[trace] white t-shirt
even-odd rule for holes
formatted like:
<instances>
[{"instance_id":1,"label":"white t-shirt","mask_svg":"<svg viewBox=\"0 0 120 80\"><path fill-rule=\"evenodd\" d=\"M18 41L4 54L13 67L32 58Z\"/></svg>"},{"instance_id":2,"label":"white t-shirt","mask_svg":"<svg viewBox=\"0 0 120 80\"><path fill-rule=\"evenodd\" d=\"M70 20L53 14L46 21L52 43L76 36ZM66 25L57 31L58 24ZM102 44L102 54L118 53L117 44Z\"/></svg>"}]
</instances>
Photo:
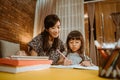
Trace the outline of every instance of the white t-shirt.
<instances>
[{"instance_id":1,"label":"white t-shirt","mask_svg":"<svg viewBox=\"0 0 120 80\"><path fill-rule=\"evenodd\" d=\"M83 60L82 59L79 55L78 53L69 53L67 56L68 59L71 60L73 65L76 64L81 64L79 63Z\"/></svg>"}]
</instances>

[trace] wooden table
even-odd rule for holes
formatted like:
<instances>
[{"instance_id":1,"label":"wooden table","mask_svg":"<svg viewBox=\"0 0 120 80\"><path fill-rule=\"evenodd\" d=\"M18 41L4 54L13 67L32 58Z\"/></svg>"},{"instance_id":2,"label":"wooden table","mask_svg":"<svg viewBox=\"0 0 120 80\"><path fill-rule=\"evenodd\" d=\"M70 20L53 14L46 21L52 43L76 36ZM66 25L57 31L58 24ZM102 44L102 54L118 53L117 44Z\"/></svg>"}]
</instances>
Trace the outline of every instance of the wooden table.
<instances>
[{"instance_id":1,"label":"wooden table","mask_svg":"<svg viewBox=\"0 0 120 80\"><path fill-rule=\"evenodd\" d=\"M98 71L96 70L88 70L72 69L62 69L54 68L51 68L43 70L32 71L24 72L15 74L3 72L0 72L0 80L109 80L111 79L102 78L98 76Z\"/></svg>"}]
</instances>

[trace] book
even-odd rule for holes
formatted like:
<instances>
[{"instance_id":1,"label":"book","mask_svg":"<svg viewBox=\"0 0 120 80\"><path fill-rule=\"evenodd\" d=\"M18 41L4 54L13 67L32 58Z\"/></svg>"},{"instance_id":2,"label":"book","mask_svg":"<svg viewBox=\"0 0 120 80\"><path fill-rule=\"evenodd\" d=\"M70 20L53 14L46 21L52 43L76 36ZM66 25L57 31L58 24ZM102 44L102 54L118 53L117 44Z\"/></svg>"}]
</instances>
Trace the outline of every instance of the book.
<instances>
[{"instance_id":1,"label":"book","mask_svg":"<svg viewBox=\"0 0 120 80\"><path fill-rule=\"evenodd\" d=\"M11 59L18 60L36 60L40 59L44 60L48 60L50 58L47 56L21 56L14 55L10 56Z\"/></svg>"},{"instance_id":2,"label":"book","mask_svg":"<svg viewBox=\"0 0 120 80\"><path fill-rule=\"evenodd\" d=\"M33 56L29 56L31 57L25 56L15 56L11 58L0 58L0 71L14 73L24 72L28 71L37 70L41 70L46 69L50 67L52 63L52 60L48 60L45 56L45 58L40 57L42 58L38 57L40 58Z\"/></svg>"},{"instance_id":3,"label":"book","mask_svg":"<svg viewBox=\"0 0 120 80\"><path fill-rule=\"evenodd\" d=\"M87 66L75 65L63 66L65 65L52 65L51 68L67 68L80 69L93 70L98 70L99 68L100 67L93 65L95 66Z\"/></svg>"},{"instance_id":4,"label":"book","mask_svg":"<svg viewBox=\"0 0 120 80\"><path fill-rule=\"evenodd\" d=\"M16 59L4 58L0 58L0 64L4 65L2 64L6 65L15 66L26 66L31 65L44 64L52 64L52 60L42 59L24 59L20 60L22 59L18 60L20 59Z\"/></svg>"},{"instance_id":5,"label":"book","mask_svg":"<svg viewBox=\"0 0 120 80\"><path fill-rule=\"evenodd\" d=\"M13 73L17 73L29 71L40 70L42 70L50 68L51 65L49 64L38 64L38 65L24 66L12 66L4 65L0 65L0 71L5 72Z\"/></svg>"},{"instance_id":6,"label":"book","mask_svg":"<svg viewBox=\"0 0 120 80\"><path fill-rule=\"evenodd\" d=\"M84 66L76 65L72 68L76 69L80 69L93 70L99 70L99 67L94 65L95 66Z\"/></svg>"}]
</instances>

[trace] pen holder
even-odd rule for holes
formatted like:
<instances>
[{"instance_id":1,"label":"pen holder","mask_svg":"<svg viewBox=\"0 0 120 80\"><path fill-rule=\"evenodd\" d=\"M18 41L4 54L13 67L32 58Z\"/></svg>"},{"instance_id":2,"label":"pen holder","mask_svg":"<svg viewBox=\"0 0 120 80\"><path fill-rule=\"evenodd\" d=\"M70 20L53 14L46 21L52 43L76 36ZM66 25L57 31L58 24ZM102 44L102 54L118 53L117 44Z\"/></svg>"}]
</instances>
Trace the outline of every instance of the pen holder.
<instances>
[{"instance_id":1,"label":"pen holder","mask_svg":"<svg viewBox=\"0 0 120 80\"><path fill-rule=\"evenodd\" d=\"M110 49L111 48L107 49L109 48L103 48L105 49L102 48L97 50L99 51L100 54L99 55L99 76L104 78L119 79L120 79L120 48Z\"/></svg>"}]
</instances>

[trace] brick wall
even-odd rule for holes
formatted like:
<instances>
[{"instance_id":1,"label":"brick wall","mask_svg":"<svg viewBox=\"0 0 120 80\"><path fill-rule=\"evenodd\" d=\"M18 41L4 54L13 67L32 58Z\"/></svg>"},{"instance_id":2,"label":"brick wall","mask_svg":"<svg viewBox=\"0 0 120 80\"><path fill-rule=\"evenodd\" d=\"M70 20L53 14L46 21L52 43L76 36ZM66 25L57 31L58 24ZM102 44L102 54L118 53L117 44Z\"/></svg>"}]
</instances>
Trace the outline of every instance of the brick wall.
<instances>
[{"instance_id":1,"label":"brick wall","mask_svg":"<svg viewBox=\"0 0 120 80\"><path fill-rule=\"evenodd\" d=\"M1 39L17 43L21 44L21 50L23 50L27 51L27 44L32 38L33 34L34 18L35 10L36 0L0 0L0 39Z\"/></svg>"}]
</instances>

